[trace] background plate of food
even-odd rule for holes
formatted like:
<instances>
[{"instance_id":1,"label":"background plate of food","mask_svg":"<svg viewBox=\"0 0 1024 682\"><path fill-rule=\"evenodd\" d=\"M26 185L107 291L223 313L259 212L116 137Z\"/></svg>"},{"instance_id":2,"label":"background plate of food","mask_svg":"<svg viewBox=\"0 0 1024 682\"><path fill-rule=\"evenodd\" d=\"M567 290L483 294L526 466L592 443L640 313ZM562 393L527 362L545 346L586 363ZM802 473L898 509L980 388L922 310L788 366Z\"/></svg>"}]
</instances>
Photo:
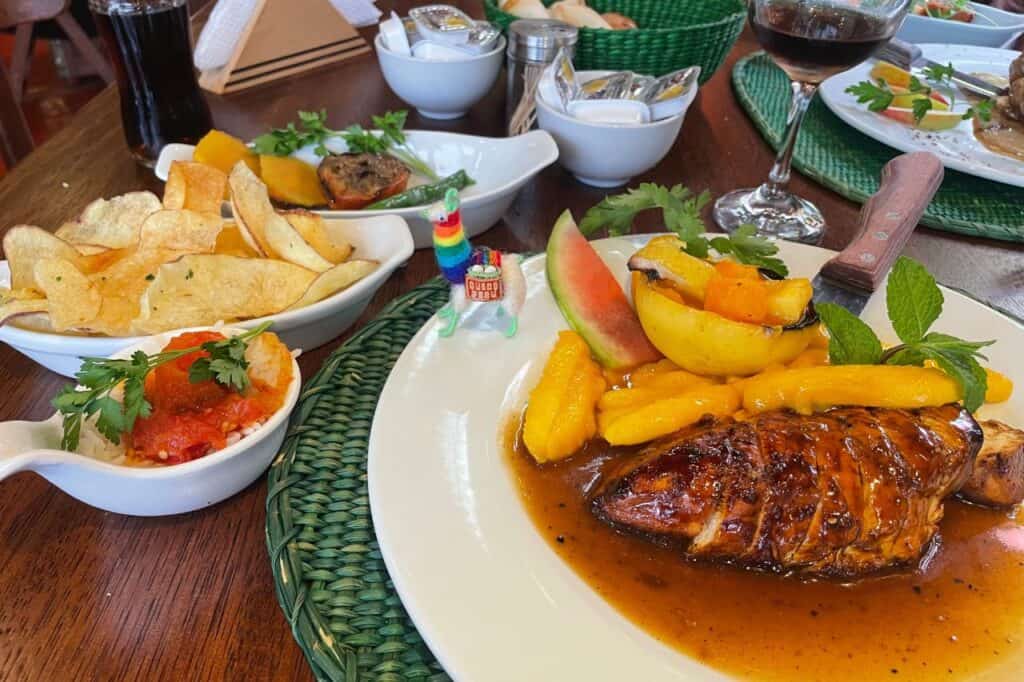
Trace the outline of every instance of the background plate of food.
<instances>
[{"instance_id":1,"label":"background plate of food","mask_svg":"<svg viewBox=\"0 0 1024 682\"><path fill-rule=\"evenodd\" d=\"M52 232L33 226L14 226L5 234L3 244L6 261L0 261L0 340L53 371L73 377L83 356L107 356L152 334L182 328L226 322L249 328L268 320L291 348L312 349L336 337L356 320L391 273L411 256L414 248L407 223L398 216L384 215L332 220L304 210L276 211L262 182L240 161L229 175L203 164L180 162L172 165L163 200L146 191L91 202L77 219ZM223 220L219 209L226 193L236 208L236 220Z\"/></svg>"},{"instance_id":2,"label":"background plate of food","mask_svg":"<svg viewBox=\"0 0 1024 682\"><path fill-rule=\"evenodd\" d=\"M416 248L431 247L432 224L421 214L432 203L441 199L449 186L459 190L466 233L470 238L488 229L503 216L525 183L558 158L558 148L548 132L536 131L512 138L491 138L436 131L404 131L405 111L373 117L375 129L367 131L359 125L336 131L325 127L325 113L301 112L299 123L259 136L250 145L219 131L213 131L196 146L173 144L164 147L154 172L164 180L172 160L196 160L228 171L242 159L265 181L277 206L302 206L326 217L351 219L393 214L409 222Z\"/></svg>"},{"instance_id":3,"label":"background plate of food","mask_svg":"<svg viewBox=\"0 0 1024 682\"><path fill-rule=\"evenodd\" d=\"M593 513L594 495L607 481L606 465L635 445L610 446L586 439L598 431L616 442L633 443L698 419L702 413L729 413L741 404L742 376L767 368L748 382L791 396L812 386L781 388L790 370L817 373L829 355L816 328L793 323L810 298L810 278L833 253L818 248L780 241L777 256L788 265L789 278L770 285L748 266L714 265L686 255L675 237L622 237L591 243L620 294L604 286L582 239L560 220L552 239L559 258L541 255L523 263L528 290L517 336L508 340L490 332L463 328L450 338L438 338L439 321L427 322L400 357L379 401L369 444L369 492L374 526L391 578L420 633L451 677L461 680L585 680L890 679L898 672L915 679L979 673L976 679L1010 679L1024 660L1024 586L1020 580L1024 530L1003 511L986 511L948 500L940 537L921 563L881 578L841 579L786 573L689 560L681 546L614 529ZM985 334L987 363L1020 384L1024 371L1016 356L1024 338L1023 326L954 291L942 289L934 329L961 336ZM1006 397L1005 378L989 384L1004 387L977 415L1024 426L1024 396ZM645 291L640 320L650 339L623 334L615 322L633 310L621 291ZM886 343L898 341L880 292L861 315ZM530 414L527 403L560 435L530 446ZM849 377L840 384L885 400L895 388ZM757 256L744 239L709 241L715 249ZM920 301L939 291L919 266L905 265L921 277ZM929 373L928 367L877 367L867 371ZM646 362L627 377L608 364ZM900 524L917 527L921 517L903 507ZM863 557L886 558L869 536ZM724 536L730 525L724 524L693 546ZM674 474L667 472L653 490L674 486ZM659 461L676 462L688 452L685 447ZM927 376L950 388L949 378L933 372ZM663 347L673 351L671 360L655 361ZM664 519L673 519L678 507L663 507ZM705 378L698 370L737 375ZM657 516L659 506L633 508ZM700 282L704 308L692 287ZM815 418L787 412L795 420Z\"/></svg>"},{"instance_id":4,"label":"background plate of food","mask_svg":"<svg viewBox=\"0 0 1024 682\"><path fill-rule=\"evenodd\" d=\"M824 81L820 89L822 100L840 119L866 135L901 151L928 151L936 154L947 168L1010 185L1024 187L1024 94L1019 87L1017 96L999 98L993 106L980 105L960 90L948 87L948 77L940 71L934 79L925 71L915 70L916 84L911 85L910 76L898 69L880 70L878 61L871 60ZM1003 49L962 45L921 44L924 57L944 66L950 64L959 71L980 76L1006 86L1012 63L1021 56L1019 52ZM930 107L916 123L914 101L925 96L931 99ZM879 78L886 82L882 87L878 83ZM912 86L921 92L909 92Z\"/></svg>"},{"instance_id":5,"label":"background plate of food","mask_svg":"<svg viewBox=\"0 0 1024 682\"><path fill-rule=\"evenodd\" d=\"M114 354L114 361L94 359L77 389L71 384L54 399L60 411L43 422L16 421L0 423L0 479L25 469L36 472L72 496L92 506L118 513L144 516L177 514L208 506L237 493L261 475L280 448L301 384L300 370L288 348L264 325L254 330L225 327L191 329L151 336ZM204 375L193 382L188 374L198 360L205 364Z\"/></svg>"},{"instance_id":6,"label":"background plate of food","mask_svg":"<svg viewBox=\"0 0 1024 682\"><path fill-rule=\"evenodd\" d=\"M973 45L992 47L1003 47L1024 30L1024 16L993 7L964 0L917 0L913 12L907 16L897 35L902 40L913 43L939 43Z\"/></svg>"}]
</instances>

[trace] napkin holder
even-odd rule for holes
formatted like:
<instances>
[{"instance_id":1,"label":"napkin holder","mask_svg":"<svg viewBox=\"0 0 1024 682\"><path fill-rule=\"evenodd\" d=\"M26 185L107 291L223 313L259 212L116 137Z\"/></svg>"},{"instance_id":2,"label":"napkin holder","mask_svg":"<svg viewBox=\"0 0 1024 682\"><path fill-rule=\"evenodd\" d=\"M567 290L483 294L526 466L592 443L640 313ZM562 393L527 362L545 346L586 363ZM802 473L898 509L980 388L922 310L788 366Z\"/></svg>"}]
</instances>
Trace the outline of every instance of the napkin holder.
<instances>
[{"instance_id":1,"label":"napkin holder","mask_svg":"<svg viewBox=\"0 0 1024 682\"><path fill-rule=\"evenodd\" d=\"M256 10L241 34L227 63L221 68L200 71L199 84L203 89L219 94L231 93L284 78L300 75L323 66L357 57L370 52L369 46L356 30L334 7L329 0L259 0Z\"/></svg>"}]
</instances>

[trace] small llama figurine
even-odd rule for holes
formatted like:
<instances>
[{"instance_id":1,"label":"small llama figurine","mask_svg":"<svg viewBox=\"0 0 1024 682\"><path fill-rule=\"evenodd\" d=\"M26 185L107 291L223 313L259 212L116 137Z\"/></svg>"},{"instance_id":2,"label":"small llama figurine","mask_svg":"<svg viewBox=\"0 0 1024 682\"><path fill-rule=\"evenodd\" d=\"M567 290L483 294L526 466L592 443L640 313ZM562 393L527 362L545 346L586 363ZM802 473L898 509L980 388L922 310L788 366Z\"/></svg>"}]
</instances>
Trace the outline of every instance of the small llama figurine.
<instances>
[{"instance_id":1,"label":"small llama figurine","mask_svg":"<svg viewBox=\"0 0 1024 682\"><path fill-rule=\"evenodd\" d=\"M497 304L497 316L510 315L510 320L503 331L506 337L513 337L518 331L518 315L525 298L525 281L517 254L506 254L487 248L474 250L465 235L462 223L457 190L449 189L443 201L430 207L425 214L433 224L433 242L436 258L442 273L451 285L449 301L437 314L444 323L438 334L443 337L451 336L457 328L461 314L466 310L469 301Z\"/></svg>"}]
</instances>

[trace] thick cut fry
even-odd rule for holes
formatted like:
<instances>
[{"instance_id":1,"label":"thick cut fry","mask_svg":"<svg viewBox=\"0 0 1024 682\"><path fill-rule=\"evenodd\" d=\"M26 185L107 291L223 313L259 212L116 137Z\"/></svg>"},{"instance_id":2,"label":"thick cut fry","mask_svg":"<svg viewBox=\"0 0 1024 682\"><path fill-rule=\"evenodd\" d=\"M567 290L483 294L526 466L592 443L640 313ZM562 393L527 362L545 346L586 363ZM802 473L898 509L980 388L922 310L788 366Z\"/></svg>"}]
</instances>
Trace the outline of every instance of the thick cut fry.
<instances>
[{"instance_id":1,"label":"thick cut fry","mask_svg":"<svg viewBox=\"0 0 1024 682\"><path fill-rule=\"evenodd\" d=\"M293 303L305 292L316 277L315 273L283 261L244 258L209 254L184 256L176 261L162 264L140 299L140 312L132 327L139 333L155 333L183 327L208 325L223 321L254 318L279 312Z\"/></svg>"},{"instance_id":2,"label":"thick cut fry","mask_svg":"<svg viewBox=\"0 0 1024 682\"><path fill-rule=\"evenodd\" d=\"M108 199L97 199L88 205L76 223L65 224L57 231L57 236L69 242L96 245L111 248L122 248L135 246L138 241L140 228L146 217L162 208L161 200L150 192L133 192Z\"/></svg>"},{"instance_id":3,"label":"thick cut fry","mask_svg":"<svg viewBox=\"0 0 1024 682\"><path fill-rule=\"evenodd\" d=\"M35 267L35 280L46 297L51 324L56 332L62 332L72 328L76 328L93 319L99 314L102 298L98 288L71 262L59 259L45 259L38 262Z\"/></svg>"},{"instance_id":4,"label":"thick cut fry","mask_svg":"<svg viewBox=\"0 0 1024 682\"><path fill-rule=\"evenodd\" d=\"M755 376L744 382L743 407L750 412L789 408L805 414L837 406L866 406L892 408L913 408L942 405L961 400L961 391L958 384L941 370L923 367L880 365L844 365L791 369Z\"/></svg>"},{"instance_id":5,"label":"thick cut fry","mask_svg":"<svg viewBox=\"0 0 1024 682\"><path fill-rule=\"evenodd\" d=\"M699 387L679 396L652 403L611 421L601 435L612 445L629 445L643 443L674 432L698 421L705 415L724 416L732 414L740 407L741 395L730 385L713 385Z\"/></svg>"},{"instance_id":6,"label":"thick cut fry","mask_svg":"<svg viewBox=\"0 0 1024 682\"><path fill-rule=\"evenodd\" d=\"M328 231L326 221L318 214L304 210L289 210L281 213L289 223L311 247L324 258L334 264L342 263L350 257L353 250L352 245L338 234L333 234Z\"/></svg>"},{"instance_id":7,"label":"thick cut fry","mask_svg":"<svg viewBox=\"0 0 1024 682\"><path fill-rule=\"evenodd\" d=\"M578 451L587 440L596 434L595 406L606 385L600 367L592 358L586 342L575 332L566 331L560 333L554 348L545 365L541 380L531 393L526 412L523 435L526 446L533 457L540 463L562 459Z\"/></svg>"},{"instance_id":8,"label":"thick cut fry","mask_svg":"<svg viewBox=\"0 0 1024 682\"><path fill-rule=\"evenodd\" d=\"M35 282L34 271L36 263L41 260L53 258L69 261L77 266L81 263L83 258L73 246L43 229L32 226L21 225L13 227L3 236L3 249L10 269L12 289L39 289Z\"/></svg>"},{"instance_id":9,"label":"thick cut fry","mask_svg":"<svg viewBox=\"0 0 1024 682\"><path fill-rule=\"evenodd\" d=\"M305 307L331 296L351 286L374 271L379 265L376 261L362 260L352 260L335 266L319 275L300 298L288 308L297 309Z\"/></svg>"},{"instance_id":10,"label":"thick cut fry","mask_svg":"<svg viewBox=\"0 0 1024 682\"><path fill-rule=\"evenodd\" d=\"M202 213L190 210L160 210L147 217L141 228L139 250L160 249L179 251L185 253L209 253L213 252L218 236L223 226L224 222L219 213Z\"/></svg>"},{"instance_id":11,"label":"thick cut fry","mask_svg":"<svg viewBox=\"0 0 1024 682\"><path fill-rule=\"evenodd\" d=\"M211 165L195 162L173 161L169 169L167 181L164 188L163 205L164 209L185 209L200 212L211 212L219 214L227 186L227 177L226 173Z\"/></svg>"}]
</instances>

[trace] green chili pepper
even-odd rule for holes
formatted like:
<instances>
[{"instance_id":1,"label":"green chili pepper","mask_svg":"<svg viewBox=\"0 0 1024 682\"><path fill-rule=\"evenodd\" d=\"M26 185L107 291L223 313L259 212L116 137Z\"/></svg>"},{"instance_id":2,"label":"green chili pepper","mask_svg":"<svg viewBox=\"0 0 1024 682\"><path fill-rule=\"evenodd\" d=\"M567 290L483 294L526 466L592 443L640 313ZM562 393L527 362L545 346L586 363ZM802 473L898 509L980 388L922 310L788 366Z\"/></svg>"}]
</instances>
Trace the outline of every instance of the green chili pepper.
<instances>
[{"instance_id":1,"label":"green chili pepper","mask_svg":"<svg viewBox=\"0 0 1024 682\"><path fill-rule=\"evenodd\" d=\"M465 170L460 170L434 184L420 185L367 206L365 210L377 210L402 208L425 205L443 199L448 189L461 190L468 186L475 184L474 180L466 174Z\"/></svg>"}]
</instances>

